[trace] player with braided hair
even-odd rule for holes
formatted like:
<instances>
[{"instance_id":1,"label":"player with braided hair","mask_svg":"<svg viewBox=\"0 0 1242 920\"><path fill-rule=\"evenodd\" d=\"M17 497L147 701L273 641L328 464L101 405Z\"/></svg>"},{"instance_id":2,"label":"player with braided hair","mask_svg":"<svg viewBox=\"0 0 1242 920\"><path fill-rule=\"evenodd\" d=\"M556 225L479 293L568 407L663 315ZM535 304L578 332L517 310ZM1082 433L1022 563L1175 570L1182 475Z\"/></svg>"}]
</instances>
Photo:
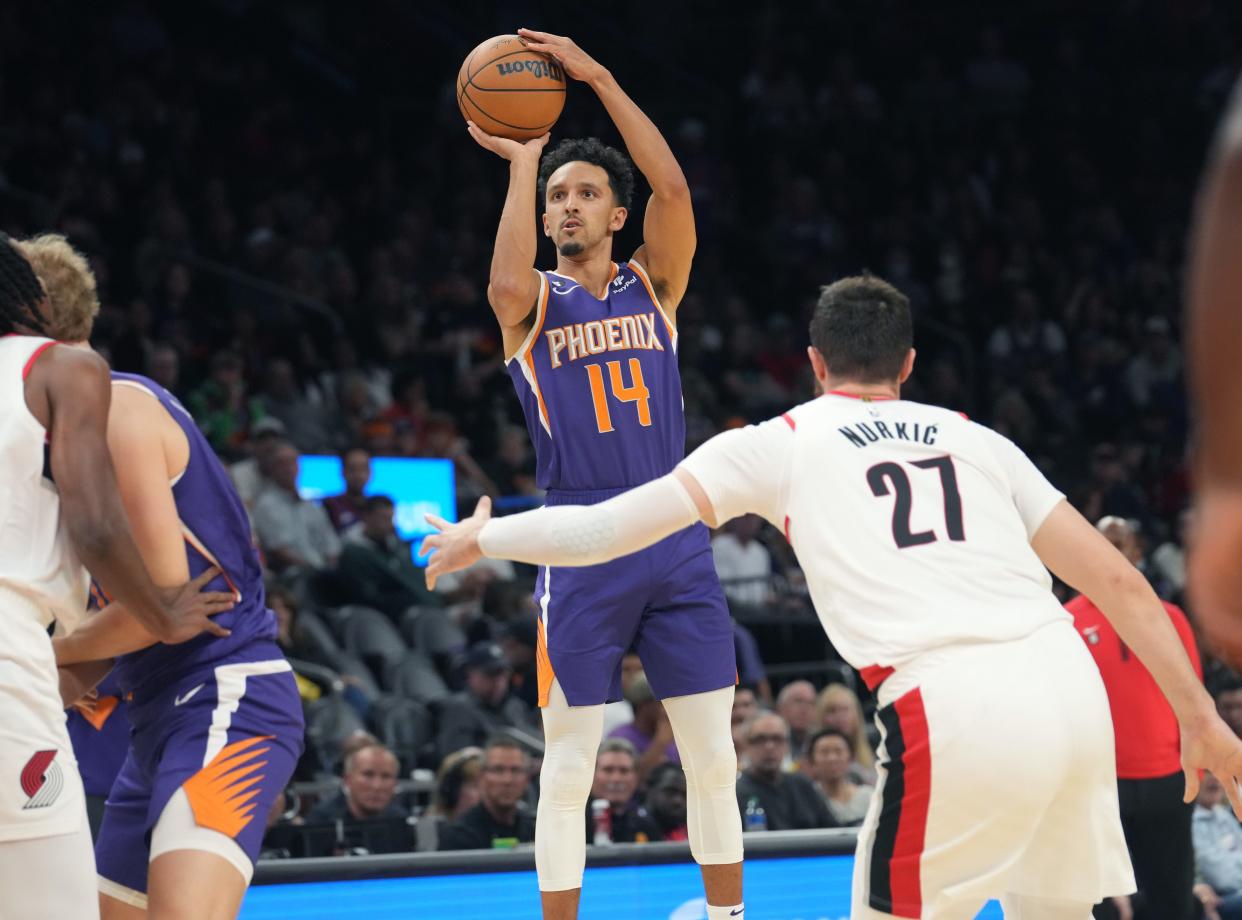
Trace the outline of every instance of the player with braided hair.
<instances>
[{"instance_id":1,"label":"player with braided hair","mask_svg":"<svg viewBox=\"0 0 1242 920\"><path fill-rule=\"evenodd\" d=\"M65 727L64 704L80 697L102 675L95 669L57 669L47 629L54 621L65 632L75 627L85 611L89 581L84 562L107 591L164 642L182 642L204 631L225 632L208 618L232 605L231 595L199 594L205 579L163 592L153 584L139 555L119 495L104 433L111 393L107 364L94 353L63 347L46 337L46 295L34 272L7 237L0 236L0 469L0 660L0 774L18 780L0 784L0 886L12 915L31 918L98 917L94 865L82 787Z\"/></svg>"}]
</instances>

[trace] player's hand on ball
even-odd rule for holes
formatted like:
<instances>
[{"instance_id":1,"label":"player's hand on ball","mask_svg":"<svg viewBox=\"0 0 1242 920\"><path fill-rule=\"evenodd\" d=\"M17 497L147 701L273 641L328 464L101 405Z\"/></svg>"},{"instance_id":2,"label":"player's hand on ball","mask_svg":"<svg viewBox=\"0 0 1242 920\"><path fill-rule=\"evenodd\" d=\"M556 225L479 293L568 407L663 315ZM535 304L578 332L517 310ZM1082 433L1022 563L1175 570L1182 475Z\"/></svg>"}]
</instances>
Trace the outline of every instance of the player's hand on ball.
<instances>
[{"instance_id":1,"label":"player's hand on ball","mask_svg":"<svg viewBox=\"0 0 1242 920\"><path fill-rule=\"evenodd\" d=\"M570 38L520 27L517 32L525 41L528 48L551 56L562 65L567 75L574 79L586 82L590 82L605 73L605 69Z\"/></svg>"},{"instance_id":2,"label":"player's hand on ball","mask_svg":"<svg viewBox=\"0 0 1242 920\"><path fill-rule=\"evenodd\" d=\"M478 542L479 533L491 517L491 499L485 496L480 499L472 516L454 525L432 514L425 515L426 520L440 532L425 538L419 551L420 556L432 553L425 574L426 586L432 591L439 576L466 568L483 557Z\"/></svg>"},{"instance_id":3,"label":"player's hand on ball","mask_svg":"<svg viewBox=\"0 0 1242 920\"><path fill-rule=\"evenodd\" d=\"M550 137L549 132L524 143L506 138L490 135L483 131L472 121L467 121L467 128L472 138L481 146L508 161L512 161L525 157L533 158L537 162Z\"/></svg>"},{"instance_id":4,"label":"player's hand on ball","mask_svg":"<svg viewBox=\"0 0 1242 920\"><path fill-rule=\"evenodd\" d=\"M1198 796L1200 783L1199 771L1205 769L1214 774L1221 784L1236 815L1242 820L1242 790L1238 784L1242 779L1242 741L1222 719L1213 713L1196 727L1183 726L1181 733L1181 755L1186 783L1184 801L1191 802Z\"/></svg>"}]
</instances>

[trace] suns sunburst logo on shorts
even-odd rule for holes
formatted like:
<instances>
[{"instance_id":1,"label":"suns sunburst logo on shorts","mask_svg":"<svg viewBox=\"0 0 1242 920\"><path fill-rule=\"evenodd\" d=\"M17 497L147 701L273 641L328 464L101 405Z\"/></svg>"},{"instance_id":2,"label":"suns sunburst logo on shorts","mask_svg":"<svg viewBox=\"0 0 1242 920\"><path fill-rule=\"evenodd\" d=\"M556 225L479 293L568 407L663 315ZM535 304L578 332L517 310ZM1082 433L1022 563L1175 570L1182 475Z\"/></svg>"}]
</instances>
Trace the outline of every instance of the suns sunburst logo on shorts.
<instances>
[{"instance_id":1,"label":"suns sunburst logo on shorts","mask_svg":"<svg viewBox=\"0 0 1242 920\"><path fill-rule=\"evenodd\" d=\"M20 777L21 788L28 798L22 810L46 807L52 804L59 796L64 786L63 774L59 765L54 762L57 750L37 751L22 769Z\"/></svg>"}]
</instances>

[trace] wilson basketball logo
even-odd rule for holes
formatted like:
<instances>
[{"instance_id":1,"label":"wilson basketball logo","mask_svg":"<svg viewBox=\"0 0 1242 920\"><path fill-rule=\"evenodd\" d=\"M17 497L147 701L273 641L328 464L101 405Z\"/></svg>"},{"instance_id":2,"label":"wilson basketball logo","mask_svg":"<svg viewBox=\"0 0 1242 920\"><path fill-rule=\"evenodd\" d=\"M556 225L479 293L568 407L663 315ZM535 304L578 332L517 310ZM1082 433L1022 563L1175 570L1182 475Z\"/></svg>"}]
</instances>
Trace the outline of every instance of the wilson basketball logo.
<instances>
[{"instance_id":1,"label":"wilson basketball logo","mask_svg":"<svg viewBox=\"0 0 1242 920\"><path fill-rule=\"evenodd\" d=\"M57 799L64 786L63 774L59 765L54 762L57 750L37 751L22 769L20 777L21 788L28 798L22 810L47 807Z\"/></svg>"},{"instance_id":2,"label":"wilson basketball logo","mask_svg":"<svg viewBox=\"0 0 1242 920\"><path fill-rule=\"evenodd\" d=\"M500 75L505 76L524 73L529 74L538 79L551 79L559 83L564 83L564 75L561 66L553 61L537 60L519 60L517 61L501 62L496 65Z\"/></svg>"}]
</instances>

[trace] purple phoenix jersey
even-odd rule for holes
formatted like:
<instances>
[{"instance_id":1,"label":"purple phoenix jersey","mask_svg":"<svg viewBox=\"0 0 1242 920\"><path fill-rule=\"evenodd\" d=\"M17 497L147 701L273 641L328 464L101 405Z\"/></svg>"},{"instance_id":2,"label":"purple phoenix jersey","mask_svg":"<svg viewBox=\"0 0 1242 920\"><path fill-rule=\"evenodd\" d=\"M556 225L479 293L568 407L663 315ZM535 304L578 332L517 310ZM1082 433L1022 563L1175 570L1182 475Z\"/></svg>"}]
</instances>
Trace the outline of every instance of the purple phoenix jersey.
<instances>
[{"instance_id":1,"label":"purple phoenix jersey","mask_svg":"<svg viewBox=\"0 0 1242 920\"><path fill-rule=\"evenodd\" d=\"M537 315L531 335L506 366L520 396L537 457L537 484L541 489L571 491L631 488L669 473L684 457L685 425L676 351L677 333L659 303L644 269L636 262L616 264L602 301L573 279L551 272L541 273Z\"/></svg>"},{"instance_id":2,"label":"purple phoenix jersey","mask_svg":"<svg viewBox=\"0 0 1242 920\"><path fill-rule=\"evenodd\" d=\"M260 563L246 512L223 467L187 411L164 388L141 376L113 373L114 385L138 387L155 397L185 433L189 446L189 463L172 486L192 578L214 564L224 573L209 584L211 590L235 592L239 600L233 609L215 618L232 633L227 637L200 636L179 646L158 644L120 658L113 673L127 696L132 727L128 754L110 790L96 848L101 893L144 908L153 830L174 798L181 792L195 824L231 837L238 845L229 858L246 877L259 852L268 811L290 778L302 750L304 727L301 704L292 671L276 643L277 628L274 614L266 606Z\"/></svg>"},{"instance_id":3,"label":"purple phoenix jersey","mask_svg":"<svg viewBox=\"0 0 1242 920\"><path fill-rule=\"evenodd\" d=\"M547 504L593 504L671 472L684 456L685 422L677 355L677 333L642 265L632 261L615 265L602 300L569 277L541 271L535 322L527 339L506 365L522 403L537 458L537 484L548 491ZM636 649L658 698L716 690L736 682L731 620L714 568L706 527L698 524L628 557L594 567L540 569L535 594L541 610L538 653L540 705L547 705L553 681L557 679L570 705L593 705L620 698L620 660L626 651Z\"/></svg>"},{"instance_id":4,"label":"purple phoenix jersey","mask_svg":"<svg viewBox=\"0 0 1242 920\"><path fill-rule=\"evenodd\" d=\"M189 446L189 460L183 473L172 488L186 546L191 579L214 564L224 573L208 584L206 591L233 591L238 597L237 606L214 619L232 633L224 639L205 635L175 646L158 644L119 658L114 673L123 691L144 694L187 672L215 662L247 660L251 646L262 658L271 658L277 627L274 614L266 608L261 566L248 516L226 471L187 410L168 391L146 377L113 372L115 384L139 387L153 394L185 433Z\"/></svg>"}]
</instances>

